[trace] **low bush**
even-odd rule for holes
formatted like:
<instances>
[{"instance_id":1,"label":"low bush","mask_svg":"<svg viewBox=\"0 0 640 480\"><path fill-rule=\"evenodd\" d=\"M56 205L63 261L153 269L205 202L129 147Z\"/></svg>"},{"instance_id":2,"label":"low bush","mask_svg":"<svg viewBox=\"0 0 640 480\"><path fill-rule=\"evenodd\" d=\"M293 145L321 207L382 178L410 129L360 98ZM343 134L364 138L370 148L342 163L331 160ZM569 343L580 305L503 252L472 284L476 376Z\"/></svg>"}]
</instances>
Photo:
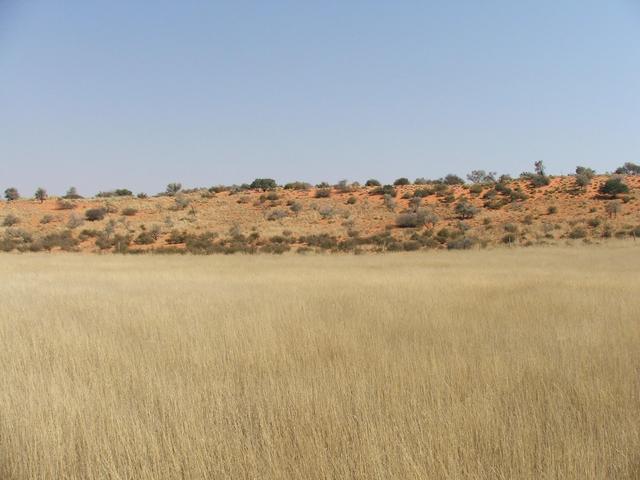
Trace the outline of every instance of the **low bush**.
<instances>
[{"instance_id":1,"label":"low bush","mask_svg":"<svg viewBox=\"0 0 640 480\"><path fill-rule=\"evenodd\" d=\"M7 214L9 215L5 216L2 222L2 226L5 227L10 227L15 225L19 223L20 219L16 216L12 214Z\"/></svg>"},{"instance_id":2,"label":"low bush","mask_svg":"<svg viewBox=\"0 0 640 480\"><path fill-rule=\"evenodd\" d=\"M271 211L267 214L266 219L269 221L274 221L282 219L287 217L288 215L287 211L285 210L280 209L276 209Z\"/></svg>"},{"instance_id":3,"label":"low bush","mask_svg":"<svg viewBox=\"0 0 640 480\"><path fill-rule=\"evenodd\" d=\"M84 223L84 219L79 215L78 215L74 213L72 214L71 214L67 223L67 227L70 229L74 229L79 227L80 226Z\"/></svg>"},{"instance_id":4,"label":"low bush","mask_svg":"<svg viewBox=\"0 0 640 480\"><path fill-rule=\"evenodd\" d=\"M135 208L131 207L126 207L128 208L124 208L121 213L125 216L135 216L138 212L139 211Z\"/></svg>"},{"instance_id":5,"label":"low bush","mask_svg":"<svg viewBox=\"0 0 640 480\"><path fill-rule=\"evenodd\" d=\"M466 219L472 218L478 213L478 209L467 201L465 200L460 200L456 205L454 209L455 213L459 218Z\"/></svg>"},{"instance_id":6,"label":"low bush","mask_svg":"<svg viewBox=\"0 0 640 480\"><path fill-rule=\"evenodd\" d=\"M277 192L273 191L269 191L269 192L262 194L259 198L260 202L262 202L269 201L274 202L280 199L280 197Z\"/></svg>"},{"instance_id":7,"label":"low bush","mask_svg":"<svg viewBox=\"0 0 640 480\"><path fill-rule=\"evenodd\" d=\"M55 248L59 248L65 251L73 251L77 246L79 242L78 238L73 237L73 233L69 230L65 230L60 232L51 233L43 237L41 241L42 248L49 251Z\"/></svg>"},{"instance_id":8,"label":"low bush","mask_svg":"<svg viewBox=\"0 0 640 480\"><path fill-rule=\"evenodd\" d=\"M257 178L250 184L250 188L253 189L268 190L272 190L277 188L277 184L274 179L266 178Z\"/></svg>"},{"instance_id":9,"label":"low bush","mask_svg":"<svg viewBox=\"0 0 640 480\"><path fill-rule=\"evenodd\" d=\"M56 209L61 210L68 210L75 209L77 205L73 202L69 200L63 199L58 199L57 203L56 204Z\"/></svg>"},{"instance_id":10,"label":"low bush","mask_svg":"<svg viewBox=\"0 0 640 480\"><path fill-rule=\"evenodd\" d=\"M599 190L601 194L608 195L614 197L619 194L625 193L629 193L629 188L624 182L622 178L623 177L615 176L606 180L601 186Z\"/></svg>"},{"instance_id":11,"label":"low bush","mask_svg":"<svg viewBox=\"0 0 640 480\"><path fill-rule=\"evenodd\" d=\"M105 208L93 208L85 211L85 219L89 221L99 221L104 219L107 213Z\"/></svg>"},{"instance_id":12,"label":"low bush","mask_svg":"<svg viewBox=\"0 0 640 480\"><path fill-rule=\"evenodd\" d=\"M581 227L575 227L568 233L568 237L572 239L581 239L586 237L587 236L587 232Z\"/></svg>"},{"instance_id":13,"label":"low bush","mask_svg":"<svg viewBox=\"0 0 640 480\"><path fill-rule=\"evenodd\" d=\"M298 213L303 210L303 206L301 202L297 201L292 201L289 206L290 210L294 213Z\"/></svg>"},{"instance_id":14,"label":"low bush","mask_svg":"<svg viewBox=\"0 0 640 480\"><path fill-rule=\"evenodd\" d=\"M372 195L389 195L393 197L395 197L397 192L395 188L391 185L385 185L383 186L379 186L374 189L369 193Z\"/></svg>"},{"instance_id":15,"label":"low bush","mask_svg":"<svg viewBox=\"0 0 640 480\"><path fill-rule=\"evenodd\" d=\"M311 188L311 184L307 183L308 182L294 181L296 182L291 182L284 185L284 189L291 190L308 190Z\"/></svg>"},{"instance_id":16,"label":"low bush","mask_svg":"<svg viewBox=\"0 0 640 480\"><path fill-rule=\"evenodd\" d=\"M320 188L315 191L315 198L327 198L331 196L331 190L328 188Z\"/></svg>"},{"instance_id":17,"label":"low bush","mask_svg":"<svg viewBox=\"0 0 640 480\"><path fill-rule=\"evenodd\" d=\"M452 174L449 174L444 177L443 182L444 184L449 185L463 185L465 182L462 178L456 175Z\"/></svg>"},{"instance_id":18,"label":"low bush","mask_svg":"<svg viewBox=\"0 0 640 480\"><path fill-rule=\"evenodd\" d=\"M447 249L452 250L466 250L470 249L474 247L478 244L478 238L472 237L462 236L464 237L457 238L447 242Z\"/></svg>"}]
</instances>

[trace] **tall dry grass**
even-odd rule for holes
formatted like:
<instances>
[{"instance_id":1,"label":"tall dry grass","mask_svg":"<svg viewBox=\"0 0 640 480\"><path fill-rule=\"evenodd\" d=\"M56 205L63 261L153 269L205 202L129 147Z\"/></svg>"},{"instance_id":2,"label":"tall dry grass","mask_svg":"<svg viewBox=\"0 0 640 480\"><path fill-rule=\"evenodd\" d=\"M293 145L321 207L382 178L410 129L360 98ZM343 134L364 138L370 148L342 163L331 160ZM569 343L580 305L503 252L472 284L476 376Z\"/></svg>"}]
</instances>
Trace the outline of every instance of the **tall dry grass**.
<instances>
[{"instance_id":1,"label":"tall dry grass","mask_svg":"<svg viewBox=\"0 0 640 480\"><path fill-rule=\"evenodd\" d=\"M640 465L640 250L628 247L407 254L357 257L148 257L33 255L0 256L0 473L1 479L163 479L168 478L361 479L588 479L639 478Z\"/></svg>"}]
</instances>

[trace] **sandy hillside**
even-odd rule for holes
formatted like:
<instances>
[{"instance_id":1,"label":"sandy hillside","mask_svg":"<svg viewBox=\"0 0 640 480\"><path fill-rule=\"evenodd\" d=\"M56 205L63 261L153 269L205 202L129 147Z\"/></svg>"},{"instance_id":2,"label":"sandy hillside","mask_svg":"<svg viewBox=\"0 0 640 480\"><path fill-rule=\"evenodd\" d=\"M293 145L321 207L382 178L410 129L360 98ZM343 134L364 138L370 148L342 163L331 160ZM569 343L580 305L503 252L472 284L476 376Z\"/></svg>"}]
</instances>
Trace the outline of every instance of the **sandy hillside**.
<instances>
[{"instance_id":1,"label":"sandy hillside","mask_svg":"<svg viewBox=\"0 0 640 480\"><path fill-rule=\"evenodd\" d=\"M290 250L371 251L459 248L504 244L517 245L548 244L571 242L599 242L609 238L634 238L640 234L640 176L623 177L630 191L614 198L598 194L599 188L608 177L599 175L585 188L578 187L574 176L552 177L548 186L535 187L527 180L514 180L498 187L494 184L474 185L399 185L391 195L376 194L376 187L359 187L297 190L278 188L272 191L253 190L221 191L198 189L175 195L138 198L134 196L82 199L47 198L43 203L31 198L0 202L0 248L5 251L63 250L96 252L185 251L200 253L268 252L277 253ZM465 215L455 208L462 200L472 206ZM102 210L103 218L92 220L89 210Z\"/></svg>"}]
</instances>

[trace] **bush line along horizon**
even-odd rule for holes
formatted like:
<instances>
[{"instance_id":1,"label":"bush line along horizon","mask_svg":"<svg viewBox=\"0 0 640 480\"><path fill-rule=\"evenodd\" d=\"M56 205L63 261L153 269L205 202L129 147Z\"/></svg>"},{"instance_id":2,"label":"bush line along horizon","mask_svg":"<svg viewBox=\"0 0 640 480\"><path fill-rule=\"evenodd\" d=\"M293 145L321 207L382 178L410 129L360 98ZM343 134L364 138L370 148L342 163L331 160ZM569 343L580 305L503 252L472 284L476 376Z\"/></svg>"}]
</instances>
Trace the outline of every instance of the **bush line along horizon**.
<instances>
[{"instance_id":1,"label":"bush line along horizon","mask_svg":"<svg viewBox=\"0 0 640 480\"><path fill-rule=\"evenodd\" d=\"M466 249L491 245L541 245L574 240L588 243L608 238L635 238L640 235L640 219L637 204L639 188L640 166L628 162L614 173L598 176L592 168L578 166L570 176L549 176L542 162L535 162L534 172L524 172L517 178L476 169L463 178L453 174L435 180L399 178L389 185L370 178L363 184L344 180L333 185L323 181L315 186L301 180L280 185L272 178L257 178L250 184L187 189L175 181L152 198L124 188L99 193L91 199L83 198L73 186L62 197L49 197L44 187L38 188L32 200L21 200L17 189L7 187L1 209L7 211L0 221L0 251L92 250L97 252L142 253L272 253L322 251L355 253L439 249Z\"/></svg>"},{"instance_id":2,"label":"bush line along horizon","mask_svg":"<svg viewBox=\"0 0 640 480\"><path fill-rule=\"evenodd\" d=\"M239 185L218 185L207 189L212 193L218 193L231 190L239 191L252 189L265 191L276 189L280 187L289 190L308 190L313 188L312 184L302 181L294 181L280 185L272 178L256 178L253 182ZM423 185L432 184L461 185L466 184L465 180L454 174L448 174L444 177L437 179L427 179L423 177L418 177L412 182L406 177L400 177L393 182L393 186ZM476 184L505 183L513 179L510 175L505 174L498 177L496 172L487 172L483 170L472 170L466 177L470 184ZM549 179L555 177L546 175L543 162L538 160L534 165L535 172L522 172L519 178L530 180L534 186L541 186L548 185ZM592 178L598 174L591 168L578 166L575 170L576 183L582 187L588 186ZM170 182L164 192L160 192L155 196L172 196L181 192L186 193L192 193L205 189L201 188L184 189L180 182ZM126 188L120 188L108 191L101 191L89 198L104 198L128 196L134 196L133 192ZM613 175L640 175L640 165L627 161L623 166L619 167L614 171ZM356 181L349 185L347 180L342 180L334 185L324 182L315 185L315 188L324 190L332 188L343 189L350 186L354 188L362 186ZM22 198L15 187L8 187L4 192L4 198L8 201L14 201ZM67 191L61 198L66 199L80 199L85 198L78 194L77 188L72 186ZM47 190L42 187L38 187L35 192L33 198L41 202L49 198ZM384 186L376 179L369 179L364 183L364 187L379 187ZM148 198L147 193L141 192L135 195L139 198ZM607 172L600 175L611 176L611 173Z\"/></svg>"}]
</instances>

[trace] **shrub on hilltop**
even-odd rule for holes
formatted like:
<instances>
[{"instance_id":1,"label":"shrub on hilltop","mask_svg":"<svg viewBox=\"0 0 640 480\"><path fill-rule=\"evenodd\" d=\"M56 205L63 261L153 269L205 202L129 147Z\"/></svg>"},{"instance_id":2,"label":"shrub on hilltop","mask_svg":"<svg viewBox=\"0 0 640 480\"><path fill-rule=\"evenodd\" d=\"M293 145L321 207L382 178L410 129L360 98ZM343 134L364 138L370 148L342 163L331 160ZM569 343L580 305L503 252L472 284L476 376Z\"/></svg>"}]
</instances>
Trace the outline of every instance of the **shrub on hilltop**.
<instances>
[{"instance_id":1,"label":"shrub on hilltop","mask_svg":"<svg viewBox=\"0 0 640 480\"><path fill-rule=\"evenodd\" d=\"M613 176L605 181L600 188L600 193L614 197L619 194L628 193L629 189L620 176Z\"/></svg>"},{"instance_id":2,"label":"shrub on hilltop","mask_svg":"<svg viewBox=\"0 0 640 480\"><path fill-rule=\"evenodd\" d=\"M256 178L250 185L250 189L271 190L277 188L277 184L274 179L266 178Z\"/></svg>"}]
</instances>

